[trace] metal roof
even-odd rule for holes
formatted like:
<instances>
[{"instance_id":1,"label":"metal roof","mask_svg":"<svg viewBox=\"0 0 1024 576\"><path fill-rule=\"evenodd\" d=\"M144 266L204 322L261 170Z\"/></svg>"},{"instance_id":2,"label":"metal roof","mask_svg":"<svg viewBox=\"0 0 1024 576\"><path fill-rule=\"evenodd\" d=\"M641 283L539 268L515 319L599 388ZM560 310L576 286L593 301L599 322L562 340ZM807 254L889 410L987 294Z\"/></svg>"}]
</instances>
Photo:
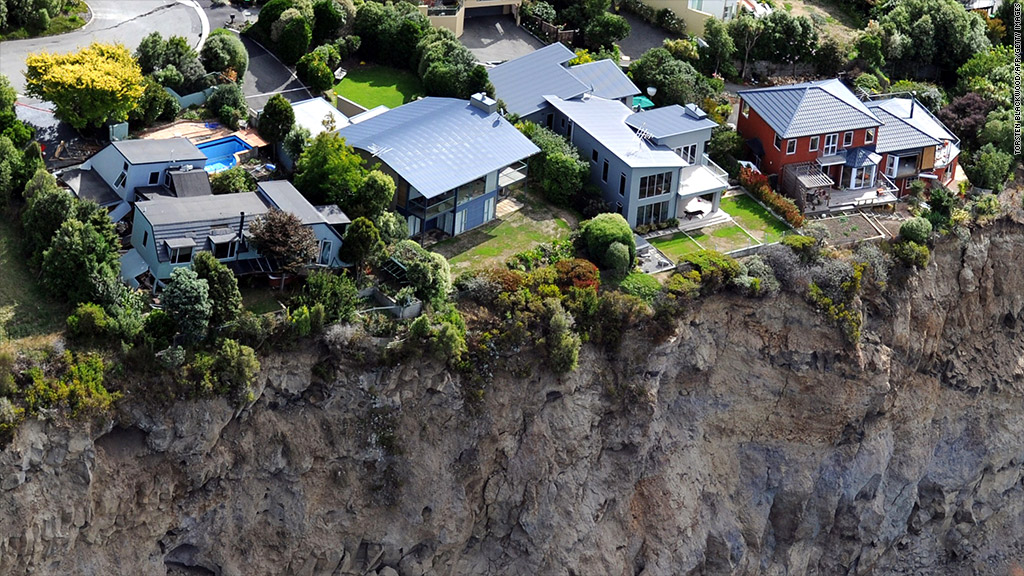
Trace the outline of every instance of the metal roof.
<instances>
[{"instance_id":1,"label":"metal roof","mask_svg":"<svg viewBox=\"0 0 1024 576\"><path fill-rule=\"evenodd\" d=\"M112 189L108 183L93 170L87 169L75 168L67 170L61 174L60 178L75 194L80 200L91 200L102 206L108 206L116 204L122 201L121 197Z\"/></svg>"},{"instance_id":2,"label":"metal roof","mask_svg":"<svg viewBox=\"0 0 1024 576\"><path fill-rule=\"evenodd\" d=\"M498 113L487 113L465 100L429 97L403 105L337 132L349 145L372 154L386 164L425 197L434 197L537 153L539 149Z\"/></svg>"},{"instance_id":3,"label":"metal roof","mask_svg":"<svg viewBox=\"0 0 1024 576\"><path fill-rule=\"evenodd\" d=\"M642 127L655 138L659 139L687 133L711 129L717 126L716 122L706 117L705 113L695 106L689 108L673 104L672 105L635 113L627 117L625 123L637 129Z\"/></svg>"},{"instance_id":4,"label":"metal roof","mask_svg":"<svg viewBox=\"0 0 1024 576\"><path fill-rule=\"evenodd\" d=\"M640 90L622 71L618 64L608 59L572 66L568 70L575 78L584 84L589 86L593 95L609 99L618 99L641 94Z\"/></svg>"},{"instance_id":5,"label":"metal roof","mask_svg":"<svg viewBox=\"0 0 1024 576\"><path fill-rule=\"evenodd\" d=\"M943 141L960 142L953 134L919 102L913 104L910 98L890 98L888 99L871 101L866 104L883 123L877 134L876 150L881 153L922 148L937 145Z\"/></svg>"},{"instance_id":6,"label":"metal roof","mask_svg":"<svg viewBox=\"0 0 1024 576\"><path fill-rule=\"evenodd\" d=\"M572 120L575 125L597 140L609 151L631 167L635 168L648 167L684 167L688 165L680 156L667 147L655 144L639 137L635 131L626 124L626 119L633 114L631 109L619 101L592 97L564 100L555 96L545 96L546 100L553 106Z\"/></svg>"},{"instance_id":7,"label":"metal roof","mask_svg":"<svg viewBox=\"0 0 1024 576\"><path fill-rule=\"evenodd\" d=\"M497 97L504 102L509 112L523 116L534 113L546 107L544 95L553 95L563 98L570 98L582 95L590 90L590 86L577 78L563 65L576 56L572 51L560 43L555 43L497 66L488 71L489 79L494 86Z\"/></svg>"},{"instance_id":8,"label":"metal roof","mask_svg":"<svg viewBox=\"0 0 1024 576\"><path fill-rule=\"evenodd\" d=\"M740 91L738 95L782 138L791 138L832 133L878 126L882 123L850 90L837 79L831 79L792 85Z\"/></svg>"},{"instance_id":9,"label":"metal roof","mask_svg":"<svg viewBox=\"0 0 1024 576\"><path fill-rule=\"evenodd\" d=\"M181 162L192 161L204 163L208 159L188 138L151 139L124 140L111 143L130 164L137 165L164 162Z\"/></svg>"},{"instance_id":10,"label":"metal roof","mask_svg":"<svg viewBox=\"0 0 1024 576\"><path fill-rule=\"evenodd\" d=\"M326 130L324 122L328 115L333 117L335 131L351 123L347 117L331 104L322 98L313 98L292 104L295 117L295 124L308 129L313 137Z\"/></svg>"},{"instance_id":11,"label":"metal roof","mask_svg":"<svg viewBox=\"0 0 1024 576\"><path fill-rule=\"evenodd\" d=\"M200 168L187 171L177 170L169 170L171 185L175 196L182 198L188 197L207 196L212 194L208 173Z\"/></svg>"},{"instance_id":12,"label":"metal roof","mask_svg":"<svg viewBox=\"0 0 1024 576\"><path fill-rule=\"evenodd\" d=\"M190 239L201 249L206 246L207 238L212 235L219 235L225 228L237 232L241 211L245 213L243 229L247 229L255 218L270 210L255 192L231 194L179 199L171 197L158 196L151 200L136 202L136 211L148 220L152 226L158 260L166 262L169 258L166 246L168 240Z\"/></svg>"},{"instance_id":13,"label":"metal roof","mask_svg":"<svg viewBox=\"0 0 1024 576\"><path fill-rule=\"evenodd\" d=\"M324 223L346 223L350 221L346 215L338 209L339 214L333 217L339 221L343 218L346 222L329 222L324 213L309 203L293 185L286 180L264 181L258 184L258 189L269 202L282 211L288 212L298 217L304 225Z\"/></svg>"}]
</instances>

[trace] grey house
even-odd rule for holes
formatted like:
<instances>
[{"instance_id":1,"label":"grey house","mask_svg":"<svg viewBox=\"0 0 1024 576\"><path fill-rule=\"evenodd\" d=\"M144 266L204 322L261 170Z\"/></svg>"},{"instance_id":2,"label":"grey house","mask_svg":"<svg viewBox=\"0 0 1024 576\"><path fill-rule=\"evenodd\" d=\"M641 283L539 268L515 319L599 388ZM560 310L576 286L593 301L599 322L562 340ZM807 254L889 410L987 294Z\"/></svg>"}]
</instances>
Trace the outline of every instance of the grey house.
<instances>
[{"instance_id":1,"label":"grey house","mask_svg":"<svg viewBox=\"0 0 1024 576\"><path fill-rule=\"evenodd\" d=\"M155 285L168 279L175 268L189 266L196 252L210 251L238 275L275 272L275 265L260 254L248 241L248 230L253 220L274 208L292 213L314 232L318 242L317 255L309 266L322 267L343 267L338 255L348 218L335 206L314 207L287 181L260 182L257 192L220 195L179 196L152 193L135 203L132 234L132 248L121 259L123 280L133 286L138 286L142 277L151 275Z\"/></svg>"},{"instance_id":2,"label":"grey house","mask_svg":"<svg viewBox=\"0 0 1024 576\"><path fill-rule=\"evenodd\" d=\"M612 100L620 100L627 105L631 105L633 97L641 92L612 60L604 60L570 67L567 63L576 56L571 50L560 43L555 43L490 69L489 78L495 87L496 96L503 101L508 112L515 114L521 118L550 128L554 113L544 96L555 96L565 99L575 98L588 94Z\"/></svg>"},{"instance_id":3,"label":"grey house","mask_svg":"<svg viewBox=\"0 0 1024 576\"><path fill-rule=\"evenodd\" d=\"M456 235L494 219L498 191L522 183L526 177L524 160L540 150L498 113L496 101L477 93L470 101L430 97L412 102L343 128L337 133L371 162L379 161L396 182L395 206L398 212L407 218L409 236L436 229L450 235Z\"/></svg>"},{"instance_id":4,"label":"grey house","mask_svg":"<svg viewBox=\"0 0 1024 576\"><path fill-rule=\"evenodd\" d=\"M715 123L695 106L671 106L636 114L620 101L591 96L569 99L547 96L546 100L553 109L553 129L573 143L590 165L590 181L602 190L604 201L624 217L633 228L675 218L702 218L718 210L722 192L728 187L726 174L706 157L705 147Z\"/></svg>"}]
</instances>

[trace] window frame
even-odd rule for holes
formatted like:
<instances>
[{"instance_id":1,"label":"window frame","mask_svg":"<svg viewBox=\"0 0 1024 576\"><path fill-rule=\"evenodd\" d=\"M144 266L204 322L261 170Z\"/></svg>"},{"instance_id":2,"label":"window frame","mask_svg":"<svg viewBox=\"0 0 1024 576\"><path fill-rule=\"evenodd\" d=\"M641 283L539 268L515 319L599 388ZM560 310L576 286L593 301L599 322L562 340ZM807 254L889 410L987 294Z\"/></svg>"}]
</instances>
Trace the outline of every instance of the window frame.
<instances>
[{"instance_id":1,"label":"window frame","mask_svg":"<svg viewBox=\"0 0 1024 576\"><path fill-rule=\"evenodd\" d=\"M149 176L149 185L154 186L159 184L159 175L160 175L159 171L155 172L151 172Z\"/></svg>"},{"instance_id":2,"label":"window frame","mask_svg":"<svg viewBox=\"0 0 1024 576\"><path fill-rule=\"evenodd\" d=\"M749 104L745 100L742 104L741 109L741 113L744 118L749 118L750 108Z\"/></svg>"},{"instance_id":3,"label":"window frame","mask_svg":"<svg viewBox=\"0 0 1024 576\"><path fill-rule=\"evenodd\" d=\"M842 144L844 149L853 145L854 137L854 131L847 131L843 133L843 137Z\"/></svg>"},{"instance_id":4,"label":"window frame","mask_svg":"<svg viewBox=\"0 0 1024 576\"><path fill-rule=\"evenodd\" d=\"M872 127L873 128L867 128L865 132L865 144L870 144L874 143L875 139L875 134L876 128Z\"/></svg>"},{"instance_id":5,"label":"window frame","mask_svg":"<svg viewBox=\"0 0 1024 576\"><path fill-rule=\"evenodd\" d=\"M608 181L609 163L607 159L603 162L602 175L602 181L606 184Z\"/></svg>"},{"instance_id":6,"label":"window frame","mask_svg":"<svg viewBox=\"0 0 1024 576\"><path fill-rule=\"evenodd\" d=\"M817 152L819 149L820 140L820 136L811 136L809 140L809 146L808 148L809 152Z\"/></svg>"},{"instance_id":7,"label":"window frame","mask_svg":"<svg viewBox=\"0 0 1024 576\"><path fill-rule=\"evenodd\" d=\"M777 132L774 137L774 141L773 143L776 150L781 151L782 138L781 137Z\"/></svg>"},{"instance_id":8,"label":"window frame","mask_svg":"<svg viewBox=\"0 0 1024 576\"><path fill-rule=\"evenodd\" d=\"M595 147L592 151L591 160L593 162L596 164L599 160L599 155L598 151Z\"/></svg>"},{"instance_id":9,"label":"window frame","mask_svg":"<svg viewBox=\"0 0 1024 576\"><path fill-rule=\"evenodd\" d=\"M836 154L838 151L839 133L835 133L831 134L826 134L822 149L824 154L827 156ZM830 139L834 140L831 145L829 142Z\"/></svg>"},{"instance_id":10,"label":"window frame","mask_svg":"<svg viewBox=\"0 0 1024 576\"><path fill-rule=\"evenodd\" d=\"M186 247L172 248L169 255L171 264L188 264L192 262L194 249L191 245ZM187 250L188 260L182 259L182 253Z\"/></svg>"},{"instance_id":11,"label":"window frame","mask_svg":"<svg viewBox=\"0 0 1024 576\"><path fill-rule=\"evenodd\" d=\"M619 193L620 197L625 197L626 183L627 179L625 173L620 173Z\"/></svg>"},{"instance_id":12,"label":"window frame","mask_svg":"<svg viewBox=\"0 0 1024 576\"><path fill-rule=\"evenodd\" d=\"M787 142L787 146L786 155L792 155L796 154L797 150L797 145L798 139L789 139Z\"/></svg>"}]
</instances>

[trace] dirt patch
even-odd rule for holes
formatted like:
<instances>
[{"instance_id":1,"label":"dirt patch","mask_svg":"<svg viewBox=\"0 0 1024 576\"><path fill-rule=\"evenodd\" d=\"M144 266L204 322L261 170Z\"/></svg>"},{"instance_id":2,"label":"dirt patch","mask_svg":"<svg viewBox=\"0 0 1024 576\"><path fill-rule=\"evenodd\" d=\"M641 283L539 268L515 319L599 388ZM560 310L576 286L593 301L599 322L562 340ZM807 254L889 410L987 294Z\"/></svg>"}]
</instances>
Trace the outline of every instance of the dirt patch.
<instances>
[{"instance_id":1,"label":"dirt patch","mask_svg":"<svg viewBox=\"0 0 1024 576\"><path fill-rule=\"evenodd\" d=\"M827 228L829 232L829 242L837 247L883 236L866 215L858 214L840 216L816 221Z\"/></svg>"}]
</instances>

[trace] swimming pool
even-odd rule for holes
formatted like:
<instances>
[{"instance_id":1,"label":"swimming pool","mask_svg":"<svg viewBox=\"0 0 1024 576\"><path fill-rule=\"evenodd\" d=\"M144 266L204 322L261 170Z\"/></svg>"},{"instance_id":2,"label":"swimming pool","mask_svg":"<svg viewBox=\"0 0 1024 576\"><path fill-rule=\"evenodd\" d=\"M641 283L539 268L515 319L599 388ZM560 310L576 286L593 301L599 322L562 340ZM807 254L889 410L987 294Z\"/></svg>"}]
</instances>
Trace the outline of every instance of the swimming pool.
<instances>
[{"instance_id":1,"label":"swimming pool","mask_svg":"<svg viewBox=\"0 0 1024 576\"><path fill-rule=\"evenodd\" d=\"M208 158L204 169L211 174L225 170L235 165L237 161L235 155L236 153L250 150L252 147L236 136L230 136L197 145L197 148L201 150Z\"/></svg>"}]
</instances>

